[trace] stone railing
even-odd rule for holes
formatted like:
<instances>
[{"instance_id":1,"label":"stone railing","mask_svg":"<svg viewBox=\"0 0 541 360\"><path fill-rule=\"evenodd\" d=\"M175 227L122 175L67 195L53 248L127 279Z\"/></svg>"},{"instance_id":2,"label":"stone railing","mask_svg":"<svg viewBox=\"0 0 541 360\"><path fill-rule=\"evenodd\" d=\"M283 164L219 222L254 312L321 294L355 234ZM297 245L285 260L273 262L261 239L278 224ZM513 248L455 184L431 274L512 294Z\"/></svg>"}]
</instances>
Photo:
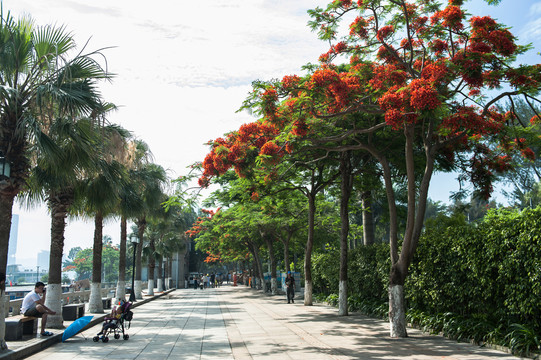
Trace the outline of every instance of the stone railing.
<instances>
[{"instance_id":1,"label":"stone railing","mask_svg":"<svg viewBox=\"0 0 541 360\"><path fill-rule=\"evenodd\" d=\"M82 290L75 292L66 292L61 294L62 305L77 303L85 303L89 301L91 290ZM11 316L19 315L23 299L19 298L20 299L9 300L9 306L6 306L6 317ZM116 288L114 287L107 288L101 288L102 297L109 297L113 298L115 296Z\"/></svg>"}]
</instances>

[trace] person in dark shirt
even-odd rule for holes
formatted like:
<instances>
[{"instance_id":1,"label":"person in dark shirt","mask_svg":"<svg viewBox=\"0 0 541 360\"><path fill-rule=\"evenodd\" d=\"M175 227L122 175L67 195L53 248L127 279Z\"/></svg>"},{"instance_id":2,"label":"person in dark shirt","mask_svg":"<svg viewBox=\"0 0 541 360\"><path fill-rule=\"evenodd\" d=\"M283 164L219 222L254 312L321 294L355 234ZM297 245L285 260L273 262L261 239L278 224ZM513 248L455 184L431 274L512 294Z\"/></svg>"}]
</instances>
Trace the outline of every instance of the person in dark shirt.
<instances>
[{"instance_id":1,"label":"person in dark shirt","mask_svg":"<svg viewBox=\"0 0 541 360\"><path fill-rule=\"evenodd\" d=\"M294 303L294 302L295 280L291 273L291 271L288 271L287 276L285 281L288 304L290 303Z\"/></svg>"}]
</instances>

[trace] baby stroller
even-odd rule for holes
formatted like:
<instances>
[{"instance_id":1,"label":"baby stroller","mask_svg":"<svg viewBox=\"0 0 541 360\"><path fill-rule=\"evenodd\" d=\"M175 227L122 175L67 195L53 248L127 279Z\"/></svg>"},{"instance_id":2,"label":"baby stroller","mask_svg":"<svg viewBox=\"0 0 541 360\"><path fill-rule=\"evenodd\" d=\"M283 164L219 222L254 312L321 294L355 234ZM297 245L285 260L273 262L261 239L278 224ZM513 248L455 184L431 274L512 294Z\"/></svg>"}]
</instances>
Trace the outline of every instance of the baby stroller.
<instances>
[{"instance_id":1,"label":"baby stroller","mask_svg":"<svg viewBox=\"0 0 541 360\"><path fill-rule=\"evenodd\" d=\"M130 309L132 304L131 302L125 302L121 300L121 301L118 307L114 307L110 315L106 317L102 326L102 330L96 335L98 336L93 337L93 341L97 342L101 339L105 343L109 341L109 336L112 332L115 339L119 339L122 333L124 341L129 339L129 335L125 333L125 330L130 329L131 321L133 317L133 313Z\"/></svg>"}]
</instances>

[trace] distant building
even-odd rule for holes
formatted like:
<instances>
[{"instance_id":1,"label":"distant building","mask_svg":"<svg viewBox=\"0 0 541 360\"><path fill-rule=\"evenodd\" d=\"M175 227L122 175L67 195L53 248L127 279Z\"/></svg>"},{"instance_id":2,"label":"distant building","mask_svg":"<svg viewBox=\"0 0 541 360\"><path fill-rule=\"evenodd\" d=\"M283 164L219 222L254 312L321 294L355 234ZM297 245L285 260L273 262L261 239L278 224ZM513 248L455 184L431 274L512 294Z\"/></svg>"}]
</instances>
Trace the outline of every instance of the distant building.
<instances>
[{"instance_id":1,"label":"distant building","mask_svg":"<svg viewBox=\"0 0 541 360\"><path fill-rule=\"evenodd\" d=\"M10 265L16 264L16 257L17 245L18 233L19 215L17 214L12 214L12 217L10 233L8 251L8 255L7 264Z\"/></svg>"},{"instance_id":2,"label":"distant building","mask_svg":"<svg viewBox=\"0 0 541 360\"><path fill-rule=\"evenodd\" d=\"M47 271L48 271L49 267L50 255L50 251L42 250L37 255L37 265L38 267Z\"/></svg>"},{"instance_id":3,"label":"distant building","mask_svg":"<svg viewBox=\"0 0 541 360\"><path fill-rule=\"evenodd\" d=\"M21 266L18 264L13 264L7 266L6 286L11 286L19 284L32 284L40 280L42 276L48 273L48 268L44 269L39 268L39 275L38 273L38 269L25 269L21 270Z\"/></svg>"}]
</instances>

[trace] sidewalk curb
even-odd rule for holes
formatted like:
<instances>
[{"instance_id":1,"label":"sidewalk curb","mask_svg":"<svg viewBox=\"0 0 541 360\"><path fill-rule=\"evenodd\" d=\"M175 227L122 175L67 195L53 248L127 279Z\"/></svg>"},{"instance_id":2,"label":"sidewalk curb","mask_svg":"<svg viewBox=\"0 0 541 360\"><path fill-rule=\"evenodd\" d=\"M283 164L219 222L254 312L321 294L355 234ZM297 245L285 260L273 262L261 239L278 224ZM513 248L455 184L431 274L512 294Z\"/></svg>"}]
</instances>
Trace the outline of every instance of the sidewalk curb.
<instances>
[{"instance_id":1,"label":"sidewalk curb","mask_svg":"<svg viewBox=\"0 0 541 360\"><path fill-rule=\"evenodd\" d=\"M34 343L15 350L8 350L0 353L0 359L16 360L25 358L49 347L57 343L61 342L63 331L50 337L39 339ZM139 300L132 305L133 308L137 307L169 294L178 289L170 289L162 293L156 294L150 297ZM86 330L98 324L102 323L107 314L97 314L87 326L82 331Z\"/></svg>"}]
</instances>

